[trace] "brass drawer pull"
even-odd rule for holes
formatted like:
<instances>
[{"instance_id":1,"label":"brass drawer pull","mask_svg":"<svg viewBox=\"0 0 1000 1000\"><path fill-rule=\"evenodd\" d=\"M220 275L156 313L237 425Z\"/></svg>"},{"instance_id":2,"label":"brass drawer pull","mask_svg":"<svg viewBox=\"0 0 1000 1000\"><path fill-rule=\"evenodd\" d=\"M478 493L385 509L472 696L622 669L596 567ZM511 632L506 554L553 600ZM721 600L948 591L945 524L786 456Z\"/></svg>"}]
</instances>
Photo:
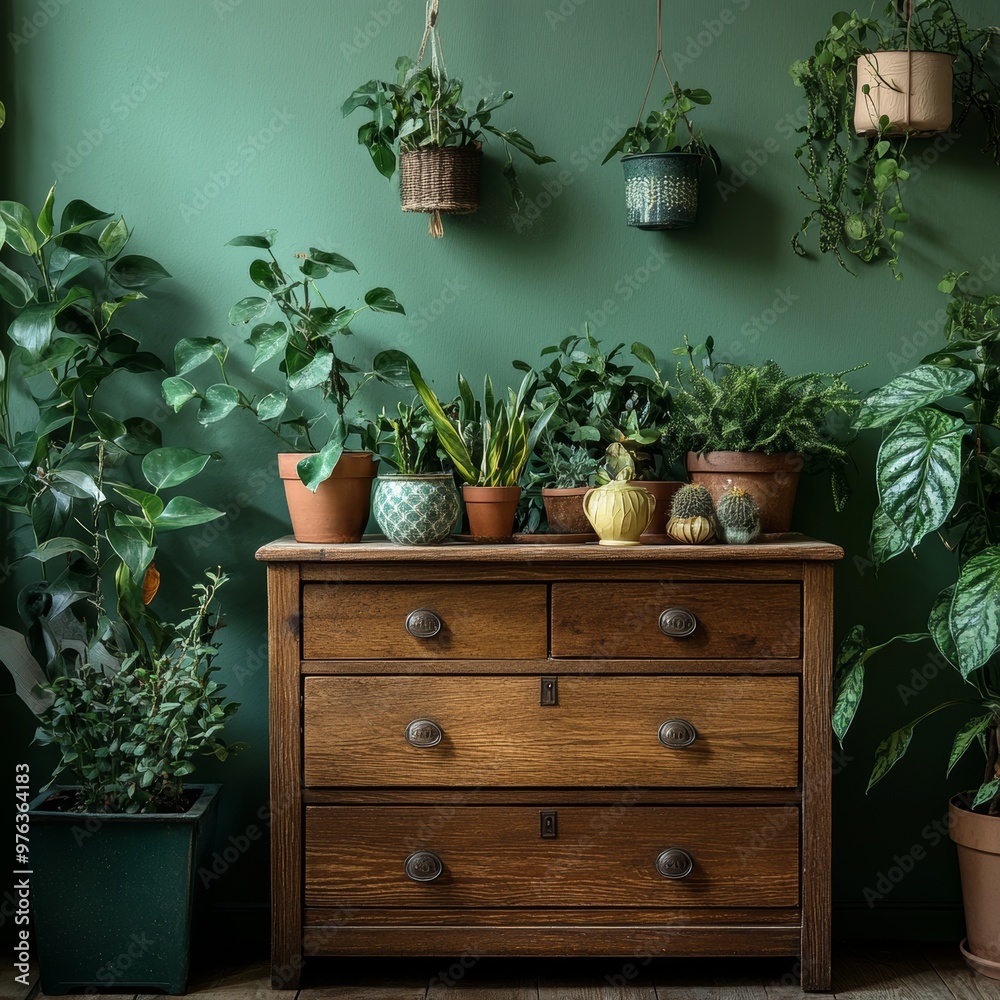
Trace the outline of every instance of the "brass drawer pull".
<instances>
[{"instance_id":1,"label":"brass drawer pull","mask_svg":"<svg viewBox=\"0 0 1000 1000\"><path fill-rule=\"evenodd\" d=\"M429 882L435 880L442 874L443 864L441 860L433 851L418 851L409 855L404 862L404 871L407 877L414 881L421 882Z\"/></svg>"},{"instance_id":2,"label":"brass drawer pull","mask_svg":"<svg viewBox=\"0 0 1000 1000\"><path fill-rule=\"evenodd\" d=\"M405 628L408 633L415 638L425 639L434 638L442 629L442 620L434 611L427 609L416 609L408 614L405 620Z\"/></svg>"},{"instance_id":3,"label":"brass drawer pull","mask_svg":"<svg viewBox=\"0 0 1000 1000\"><path fill-rule=\"evenodd\" d=\"M410 722L406 727L404 734L406 741L412 746L419 748L433 747L439 744L443 737L443 729L433 721L425 719L419 719Z\"/></svg>"},{"instance_id":4,"label":"brass drawer pull","mask_svg":"<svg viewBox=\"0 0 1000 1000\"><path fill-rule=\"evenodd\" d=\"M667 636L678 638L684 638L694 633L698 625L698 621L695 615L686 609L679 607L674 607L664 610L659 617L659 628Z\"/></svg>"},{"instance_id":5,"label":"brass drawer pull","mask_svg":"<svg viewBox=\"0 0 1000 1000\"><path fill-rule=\"evenodd\" d=\"M682 748L692 745L697 737L697 732L692 724L683 719L671 719L662 723L658 731L659 742L667 748Z\"/></svg>"},{"instance_id":6,"label":"brass drawer pull","mask_svg":"<svg viewBox=\"0 0 1000 1000\"><path fill-rule=\"evenodd\" d=\"M694 861L691 855L684 849L677 847L672 847L663 851L656 859L656 868L659 874L665 878L672 879L684 879L690 875L694 867Z\"/></svg>"}]
</instances>

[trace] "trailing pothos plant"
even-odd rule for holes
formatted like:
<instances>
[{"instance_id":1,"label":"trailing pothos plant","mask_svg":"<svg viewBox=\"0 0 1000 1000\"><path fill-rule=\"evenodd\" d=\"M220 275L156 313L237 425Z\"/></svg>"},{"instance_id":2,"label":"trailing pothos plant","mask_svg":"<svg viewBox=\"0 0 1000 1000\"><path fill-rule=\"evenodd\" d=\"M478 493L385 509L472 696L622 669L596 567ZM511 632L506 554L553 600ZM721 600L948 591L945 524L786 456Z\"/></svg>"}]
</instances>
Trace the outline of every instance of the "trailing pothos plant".
<instances>
[{"instance_id":1,"label":"trailing pothos plant","mask_svg":"<svg viewBox=\"0 0 1000 1000\"><path fill-rule=\"evenodd\" d=\"M857 421L860 427L881 429L885 435L878 454L877 477L880 504L875 513L872 530L872 559L877 567L934 539L956 554L956 580L940 592L930 609L926 631L897 636L873 646L863 626L853 627L841 647L837 661L834 730L843 741L862 697L867 660L893 642L930 642L967 685L966 696L941 702L887 737L878 748L869 788L882 779L909 749L916 725L938 712L951 709L961 720L947 763L948 775L971 746L978 743L986 754L985 776L973 804L1000 816L1000 764L998 760L998 723L1000 712L1000 430L1000 296L977 297L962 288L965 273L946 275L938 288L951 296L945 326L946 344L911 371L894 378L868 398Z\"/></svg>"},{"instance_id":2,"label":"trailing pothos plant","mask_svg":"<svg viewBox=\"0 0 1000 1000\"><path fill-rule=\"evenodd\" d=\"M125 320L145 289L167 275L165 268L148 257L124 253L131 235L125 221L77 199L66 204L56 224L53 186L37 216L17 202L0 201L0 230L13 267L0 263L0 295L12 315L0 367L0 505L8 512L13 575L24 583L16 601L24 631L0 627L0 659L12 674L17 692L44 724L53 723L58 691L94 670L113 676L127 663L153 673L177 636L173 627L163 623L151 605L160 579L154 563L160 534L212 521L222 513L187 496L164 496L202 471L213 456L181 447L164 447L160 428L145 415L125 416L120 409L121 384L129 375L164 370L162 359L141 347ZM84 728L93 719L82 709L78 724Z\"/></svg>"},{"instance_id":3,"label":"trailing pothos plant","mask_svg":"<svg viewBox=\"0 0 1000 1000\"><path fill-rule=\"evenodd\" d=\"M662 100L662 109L650 112L646 119L627 129L604 157L602 164L619 154L625 155L658 152L685 153L698 155L709 160L717 173L721 170L721 162L715 149L705 138L703 132L692 125L689 115L699 106L705 106L712 102L712 95L704 89L686 89L673 82L670 93Z\"/></svg>"},{"instance_id":4,"label":"trailing pothos plant","mask_svg":"<svg viewBox=\"0 0 1000 1000\"><path fill-rule=\"evenodd\" d=\"M954 130L958 130L973 107L981 114L986 130L985 151L1000 165L1000 120L996 108L998 93L991 71L997 27L972 28L956 11L952 0L913 0L912 5L888 0L877 15L863 16L857 11L835 13L830 27L808 58L794 62L789 70L793 82L805 91L807 120L798 130L802 139L794 152L807 178L800 192L812 205L791 242L796 254L807 255L801 239L814 223L819 229L818 246L821 253L832 253L842 267L849 270L844 254L851 254L866 263L884 257L897 278L903 227L910 219L903 198L907 179L906 159L910 135L896 134L897 126L882 114L875 136L860 138L853 132L858 59L875 50L912 50L945 52L955 56L954 91L958 112Z\"/></svg>"},{"instance_id":5,"label":"trailing pothos plant","mask_svg":"<svg viewBox=\"0 0 1000 1000\"><path fill-rule=\"evenodd\" d=\"M515 207L519 207L523 198L511 152L511 146L539 165L554 162L552 158L538 153L533 144L517 128L501 129L493 123L493 114L508 103L514 96L510 90L478 99L474 111L467 110L462 101L462 81L433 66L419 67L410 57L400 56L395 63L397 74L395 82L372 80L356 89L342 105L344 117L361 107L370 113L370 118L358 130L358 142L367 149L377 170L390 180L398 165L395 149L412 150L427 148L479 146L489 133L502 141L506 158L503 169Z\"/></svg>"},{"instance_id":6,"label":"trailing pothos plant","mask_svg":"<svg viewBox=\"0 0 1000 1000\"><path fill-rule=\"evenodd\" d=\"M407 388L406 354L392 350L380 352L367 370L344 358L341 343L352 334L351 324L363 311L402 314L406 311L389 288L375 287L365 293L363 303L352 307L329 303L317 282L332 274L358 270L346 256L313 248L295 255L296 267L285 272L272 251L277 231L272 229L259 234L237 236L226 245L264 250L268 259L256 258L249 266L249 278L264 293L243 298L229 310L229 324L238 329L253 323L247 343L254 350L251 372L270 362L276 362L285 386L261 396L232 382L227 367L230 345L215 337L185 338L174 347L175 375L164 380L161 387L166 402L177 412L190 400L198 400L197 420L207 427L242 409L254 415L261 424L293 452L309 453L296 466L302 482L314 492L330 475L353 434L365 438L367 422L362 413L348 410L360 390L372 379ZM199 388L184 376L207 363L218 367L220 381ZM296 407L288 394L312 390L320 399L309 412Z\"/></svg>"}]
</instances>

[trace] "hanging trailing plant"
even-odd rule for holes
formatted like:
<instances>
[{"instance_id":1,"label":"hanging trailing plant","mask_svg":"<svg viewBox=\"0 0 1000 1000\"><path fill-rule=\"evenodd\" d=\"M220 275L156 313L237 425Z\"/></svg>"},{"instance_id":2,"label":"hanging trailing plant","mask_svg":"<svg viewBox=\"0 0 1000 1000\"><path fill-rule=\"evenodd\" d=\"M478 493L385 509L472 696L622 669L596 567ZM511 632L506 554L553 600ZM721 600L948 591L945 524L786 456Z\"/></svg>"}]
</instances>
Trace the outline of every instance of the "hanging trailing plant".
<instances>
[{"instance_id":1,"label":"hanging trailing plant","mask_svg":"<svg viewBox=\"0 0 1000 1000\"><path fill-rule=\"evenodd\" d=\"M952 98L959 108L955 128L959 130L973 107L981 114L986 128L985 151L1000 165L1000 122L996 112L997 85L990 72L996 27L973 28L956 12L952 0L888 0L877 17L840 11L810 57L793 63L789 71L794 83L805 91L807 116L795 154L807 177L800 190L811 206L791 244L798 255L807 255L801 238L814 226L818 229L819 252L832 254L847 271L847 253L865 262L883 258L898 279L901 241L909 215L904 203L908 153L912 139L949 130Z\"/></svg>"},{"instance_id":2,"label":"hanging trailing plant","mask_svg":"<svg viewBox=\"0 0 1000 1000\"><path fill-rule=\"evenodd\" d=\"M516 129L501 129L491 122L494 113L514 98L511 90L481 98L472 112L462 102L463 81L448 75L443 58L437 26L439 0L428 0L426 27L416 62L405 55L396 59L396 82L372 80L355 90L341 107L344 117L363 107L372 116L358 129L358 142L367 148L378 171L391 180L399 162L401 178L401 206L404 211L431 213L430 235L443 237L440 214L471 214L478 210L481 149L488 133L502 140L506 157L503 172L509 184L514 206L519 207L523 198L511 152L511 146L539 165L555 161L538 153L531 141ZM431 55L430 66L420 66L429 43Z\"/></svg>"}]
</instances>

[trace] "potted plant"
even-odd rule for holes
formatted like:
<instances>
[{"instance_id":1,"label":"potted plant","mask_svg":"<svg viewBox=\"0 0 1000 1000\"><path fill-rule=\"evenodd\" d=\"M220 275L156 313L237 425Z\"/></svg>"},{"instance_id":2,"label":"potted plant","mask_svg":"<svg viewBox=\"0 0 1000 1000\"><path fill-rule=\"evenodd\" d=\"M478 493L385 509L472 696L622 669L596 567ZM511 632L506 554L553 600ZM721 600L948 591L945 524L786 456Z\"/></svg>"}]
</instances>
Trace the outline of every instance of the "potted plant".
<instances>
[{"instance_id":1,"label":"potted plant","mask_svg":"<svg viewBox=\"0 0 1000 1000\"><path fill-rule=\"evenodd\" d=\"M0 201L5 246L25 262L25 273L1 266L0 294L14 316L6 331L11 344L0 382L0 503L10 518L9 547L23 584L16 603L25 629L0 628L0 659L14 678L15 690L39 719L38 741L56 743L63 754L54 775L75 773L79 789L47 793L31 805L31 856L34 916L43 991L53 995L108 985L119 974L98 957L129 955L129 989L165 988L182 993L187 971L193 873L190 849L192 832L200 831L199 850L211 845L210 828L218 786L181 792L194 753L206 749L227 754L218 732L237 706L222 705L210 662L215 649L207 609L223 576L211 574L195 617L177 627L162 622L153 607L161 574L154 564L160 534L213 521L222 513L186 496L162 496L199 474L212 457L186 448L164 447L159 427L144 416L126 418L118 412L115 390L126 374L164 370L162 361L127 331L130 305L167 272L149 257L123 253L132 235L125 222L78 199L67 203L56 226L53 188L36 218L20 203ZM28 811L27 780L18 790L18 812ZM155 940L156 947L129 952L136 940ZM140 462L142 482L129 475L130 461Z\"/></svg>"},{"instance_id":2,"label":"potted plant","mask_svg":"<svg viewBox=\"0 0 1000 1000\"><path fill-rule=\"evenodd\" d=\"M796 154L808 181L801 191L811 206L791 244L797 254L806 255L801 239L814 222L819 230L819 251L833 254L846 269L845 252L867 262L883 257L897 276L903 227L910 219L904 204L907 153L911 139L949 130L952 122L952 103L959 105L959 128L973 107L981 113L986 129L985 149L1000 164L1000 127L994 110L998 93L991 72L993 27L972 28L956 11L952 0L888 0L877 15L865 17L857 12L838 12L811 56L790 66L793 82L804 89L808 113Z\"/></svg>"},{"instance_id":3,"label":"potted plant","mask_svg":"<svg viewBox=\"0 0 1000 1000\"><path fill-rule=\"evenodd\" d=\"M938 287L950 296L945 327L947 343L913 370L891 380L867 399L858 417L858 427L881 429L884 435L875 468L880 502L873 517L871 551L876 566L938 537L954 556L953 581L937 595L929 611L926 631L893 637L874 646L862 625L852 628L840 648L835 675L834 731L843 742L861 701L868 658L893 642L930 642L966 685L963 695L937 704L885 738L878 747L869 789L882 779L908 751L918 724L945 709L960 723L948 757L949 774L972 746L979 745L987 758L983 780L977 791L950 800L949 830L959 849L968 938L961 948L969 965L989 976L1000 979L1000 917L996 894L1000 881L1000 627L1000 512L1000 436L996 430L997 386L1000 376L1000 296L976 297L962 289L963 274L948 273Z\"/></svg>"},{"instance_id":4,"label":"potted plant","mask_svg":"<svg viewBox=\"0 0 1000 1000\"><path fill-rule=\"evenodd\" d=\"M592 485L600 465L584 446L555 441L547 433L542 436L539 449L546 471L538 474L543 485L541 491L549 533L557 535L571 535L592 534L592 529L583 507L583 499Z\"/></svg>"},{"instance_id":5,"label":"potted plant","mask_svg":"<svg viewBox=\"0 0 1000 1000\"><path fill-rule=\"evenodd\" d=\"M383 410L375 425L378 435L375 447L382 449L382 460L394 469L394 473L380 475L376 481L373 506L375 518L386 537L397 544L416 545L440 544L452 534L460 511L459 496L451 473L442 471L437 456L437 436L433 422L421 401L410 405L398 404L396 417L389 417ZM383 447L391 441L391 449Z\"/></svg>"},{"instance_id":6,"label":"potted plant","mask_svg":"<svg viewBox=\"0 0 1000 1000\"><path fill-rule=\"evenodd\" d=\"M760 506L761 531L780 534L789 531L800 471L829 471L836 510L842 510L849 493L845 473L849 460L844 447L846 432L861 403L844 376L859 368L831 374L811 373L790 377L772 359L761 365L737 365L713 360L714 342L710 337L703 346L678 348L674 353L687 355L687 365L678 362L671 423L665 433L672 446L687 450L687 469L692 482L707 487L715 504L733 485L751 493ZM700 366L694 359L703 354Z\"/></svg>"},{"instance_id":7,"label":"potted plant","mask_svg":"<svg viewBox=\"0 0 1000 1000\"><path fill-rule=\"evenodd\" d=\"M394 82L371 80L354 91L341 107L344 117L363 107L371 116L358 130L358 142L366 147L377 170L391 180L399 161L401 205L404 212L430 213L429 233L437 238L443 236L440 214L472 214L479 208L479 180L482 144L488 133L502 140L506 159L503 170L516 208L523 198L510 150L512 146L538 164L554 162L552 158L538 154L531 142L517 129L500 129L492 122L493 114L514 98L510 91L480 99L471 113L462 103L462 81L449 76L443 62L436 24L436 4L428 8L428 21L417 62L403 55L395 63L397 74ZM431 65L420 67L428 40L431 45Z\"/></svg>"},{"instance_id":8,"label":"potted plant","mask_svg":"<svg viewBox=\"0 0 1000 1000\"><path fill-rule=\"evenodd\" d=\"M370 450L352 451L346 448L352 435L364 436L363 417L348 410L361 388L373 379L405 387L405 354L386 350L375 357L371 370L363 370L341 356L339 341L351 333L351 324L362 312L405 313L391 289L378 286L365 293L363 303L353 307L329 305L317 282L333 273L356 271L355 265L340 254L314 248L296 255L298 273L286 274L271 251L277 231L268 229L265 233L235 237L227 245L265 250L268 259L257 258L249 266L250 279L265 294L243 297L229 312L229 324L238 328L254 323L247 342L253 349L252 372L268 362L278 362L285 386L261 396L237 386L226 369L230 346L216 338L190 338L179 341L174 352L176 374L162 382L163 397L176 412L191 400L199 400L198 421L208 427L238 410L250 412L290 450L277 456L295 538L303 542L343 543L360 541L370 513L372 482L377 472L377 458ZM199 389L184 376L206 363L219 366L221 381ZM289 394L306 391L319 395L321 405L309 415L292 404ZM282 318L271 322L275 310Z\"/></svg>"},{"instance_id":9,"label":"potted plant","mask_svg":"<svg viewBox=\"0 0 1000 1000\"><path fill-rule=\"evenodd\" d=\"M411 360L409 367L410 378L433 422L441 446L452 462L456 472L464 482L463 495L473 540L482 543L500 543L512 540L515 513L521 493L519 481L528 459L554 411L554 404L541 412L530 429L526 418L537 384L537 375L526 374L516 395L512 389L498 397L489 376L484 379L483 401L476 400L468 383L460 373L458 377L459 396L446 410Z\"/></svg>"}]
</instances>

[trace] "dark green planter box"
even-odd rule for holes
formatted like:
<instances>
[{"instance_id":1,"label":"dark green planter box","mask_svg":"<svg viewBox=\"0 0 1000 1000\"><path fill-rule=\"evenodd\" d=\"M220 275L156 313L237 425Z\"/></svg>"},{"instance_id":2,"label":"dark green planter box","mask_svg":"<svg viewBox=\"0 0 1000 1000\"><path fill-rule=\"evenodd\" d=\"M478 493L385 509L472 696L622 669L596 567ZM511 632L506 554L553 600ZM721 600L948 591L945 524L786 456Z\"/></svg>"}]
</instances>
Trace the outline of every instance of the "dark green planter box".
<instances>
[{"instance_id":1,"label":"dark green planter box","mask_svg":"<svg viewBox=\"0 0 1000 1000\"><path fill-rule=\"evenodd\" d=\"M696 223L698 200L698 187L702 158L696 153L646 153L622 156L626 193L627 224L645 230L660 230L690 227Z\"/></svg>"},{"instance_id":2,"label":"dark green planter box","mask_svg":"<svg viewBox=\"0 0 1000 1000\"><path fill-rule=\"evenodd\" d=\"M42 992L49 995L103 991L136 993L157 990L176 995L186 991L194 904L200 885L196 872L210 862L220 785L191 786L203 793L187 813L136 815L55 812L41 808L56 788L38 797L31 805L33 935L37 948Z\"/></svg>"}]
</instances>

